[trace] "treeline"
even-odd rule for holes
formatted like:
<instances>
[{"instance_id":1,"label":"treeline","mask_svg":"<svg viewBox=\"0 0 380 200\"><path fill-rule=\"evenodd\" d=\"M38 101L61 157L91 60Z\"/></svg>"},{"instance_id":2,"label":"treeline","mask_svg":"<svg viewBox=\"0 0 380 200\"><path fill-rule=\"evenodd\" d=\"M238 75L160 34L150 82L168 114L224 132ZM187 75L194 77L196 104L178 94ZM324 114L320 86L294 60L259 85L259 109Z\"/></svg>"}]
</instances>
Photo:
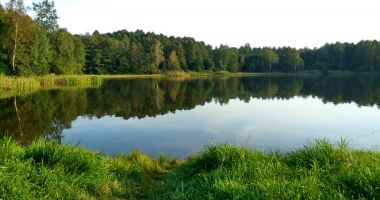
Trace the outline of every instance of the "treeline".
<instances>
[{"instance_id":1,"label":"treeline","mask_svg":"<svg viewBox=\"0 0 380 200\"><path fill-rule=\"evenodd\" d=\"M56 9L53 1L46 0L32 5L36 16L34 20L28 16L22 0L10 0L3 9L0 4L0 73L25 75L36 74L40 75L49 73L62 74L77 74L81 73L96 74L154 73L165 71L200 71L257 72L293 72L305 70L315 70L376 71L380 71L380 41L362 41L356 44L352 43L343 43L327 44L319 48L309 49L310 48L297 49L289 47L269 48L253 48L248 44L238 48L221 45L216 48L189 37L169 37L164 35L141 31L129 32L124 30L111 33L101 34L97 31L91 34L73 36L67 30L58 28Z\"/></svg>"},{"instance_id":2,"label":"treeline","mask_svg":"<svg viewBox=\"0 0 380 200\"><path fill-rule=\"evenodd\" d=\"M52 73L59 74L78 74L82 72L85 61L85 49L79 37L71 35L67 30L59 28L57 22L58 17L53 2L45 0L40 3L33 3L33 10L37 13L34 20L26 14L26 9L22 0L10 0L4 7L0 4L0 74L33 75L40 75Z\"/></svg>"},{"instance_id":3,"label":"treeline","mask_svg":"<svg viewBox=\"0 0 380 200\"><path fill-rule=\"evenodd\" d=\"M302 57L307 67L307 69L314 70L326 69L331 70L361 71L380 71L380 41L374 40L372 41L367 40L358 42L357 44L351 43L342 43L338 42L333 44L326 44L320 48L310 49L303 49L299 50Z\"/></svg>"},{"instance_id":4,"label":"treeline","mask_svg":"<svg viewBox=\"0 0 380 200\"><path fill-rule=\"evenodd\" d=\"M303 70L304 66L304 62L301 57L300 52L293 48L285 47L276 49L266 48L261 49L257 48L251 48L248 44L239 48L235 48L222 45L216 48L188 37L181 38L177 37L168 37L161 34L159 35L150 32L146 33L140 30L133 32L124 30L112 33L102 34L96 31L91 35L88 34L81 37L87 51L86 58L85 72L98 74L105 73L155 73L161 71L177 70L188 71L214 71L247 72L282 71L296 71Z\"/></svg>"},{"instance_id":5,"label":"treeline","mask_svg":"<svg viewBox=\"0 0 380 200\"><path fill-rule=\"evenodd\" d=\"M380 71L380 45L379 41L362 41L356 44L352 43L341 43L327 44L319 48L309 49L310 48L297 49L289 47L271 48L253 48L248 44L238 48L230 47L223 45L215 48L202 42L199 42L192 38L167 37L162 34L158 35L150 32L146 33L140 30L133 32L123 30L118 32L102 34L96 31L91 35L88 34L80 36L86 48L86 63L85 72L97 74L106 73L153 73L170 70L195 71L218 71L241 72L271 72L275 71L284 72L293 72L305 70L333 70L356 71Z\"/></svg>"}]
</instances>

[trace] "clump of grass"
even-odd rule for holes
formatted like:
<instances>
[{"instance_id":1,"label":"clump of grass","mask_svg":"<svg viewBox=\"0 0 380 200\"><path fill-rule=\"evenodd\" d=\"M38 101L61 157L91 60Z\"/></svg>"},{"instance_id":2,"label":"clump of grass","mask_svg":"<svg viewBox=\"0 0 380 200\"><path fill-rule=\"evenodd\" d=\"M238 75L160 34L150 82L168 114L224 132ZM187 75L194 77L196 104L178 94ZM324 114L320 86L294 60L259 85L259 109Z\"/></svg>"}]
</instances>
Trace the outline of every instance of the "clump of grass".
<instances>
[{"instance_id":1,"label":"clump of grass","mask_svg":"<svg viewBox=\"0 0 380 200\"><path fill-rule=\"evenodd\" d=\"M213 145L208 148L208 151L202 153L195 158L197 159L190 159L189 162L190 168L192 171L192 173L197 173L203 171L208 172L216 169L221 168L229 169L238 167L247 160L249 160L251 153L249 149L226 145Z\"/></svg>"}]
</instances>

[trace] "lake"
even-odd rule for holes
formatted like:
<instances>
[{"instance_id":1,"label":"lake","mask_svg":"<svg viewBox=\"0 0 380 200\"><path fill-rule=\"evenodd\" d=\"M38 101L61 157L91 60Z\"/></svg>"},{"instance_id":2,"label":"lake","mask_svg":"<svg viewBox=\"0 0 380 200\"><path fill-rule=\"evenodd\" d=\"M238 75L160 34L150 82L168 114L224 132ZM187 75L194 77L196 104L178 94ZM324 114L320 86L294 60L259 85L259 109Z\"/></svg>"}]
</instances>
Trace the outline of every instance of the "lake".
<instances>
[{"instance_id":1,"label":"lake","mask_svg":"<svg viewBox=\"0 0 380 200\"><path fill-rule=\"evenodd\" d=\"M106 154L112 155L137 149L154 156L160 154L184 158L203 149L208 145L223 143L243 145L263 151L274 150L288 151L318 139L328 139L334 143L343 139L347 140L352 147L360 149L380 149L380 77L367 75L347 76L287 75L279 76L173 78L129 79L106 79L101 87L51 90L42 90L29 95L0 99L0 133L13 135L21 140L22 144L26 145L39 138L43 138L65 144L77 144L89 149L101 151Z\"/></svg>"}]
</instances>

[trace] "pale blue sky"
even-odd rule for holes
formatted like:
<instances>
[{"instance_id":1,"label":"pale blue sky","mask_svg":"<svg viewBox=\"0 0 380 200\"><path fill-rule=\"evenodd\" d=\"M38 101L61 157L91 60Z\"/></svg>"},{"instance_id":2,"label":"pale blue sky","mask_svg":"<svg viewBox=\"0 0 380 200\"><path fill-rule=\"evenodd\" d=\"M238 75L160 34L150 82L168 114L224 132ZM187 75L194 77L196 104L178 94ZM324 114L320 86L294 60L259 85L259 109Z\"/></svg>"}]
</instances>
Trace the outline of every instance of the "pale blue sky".
<instances>
[{"instance_id":1,"label":"pale blue sky","mask_svg":"<svg viewBox=\"0 0 380 200\"><path fill-rule=\"evenodd\" d=\"M110 0L55 0L60 18L59 23L61 27L66 27L71 33L81 33L92 32L97 29L101 32L110 32L122 29L133 31L138 29L177 36L190 36L214 46L223 43L232 46L240 46L247 42L254 46L281 46L288 45L298 47L309 47L320 46L327 42L343 41L356 42L362 39L380 39L380 26L378 25L380 4L378 0L237 0ZM32 0L25 0L27 5L31 5ZM8 0L1 0L2 4Z\"/></svg>"}]
</instances>

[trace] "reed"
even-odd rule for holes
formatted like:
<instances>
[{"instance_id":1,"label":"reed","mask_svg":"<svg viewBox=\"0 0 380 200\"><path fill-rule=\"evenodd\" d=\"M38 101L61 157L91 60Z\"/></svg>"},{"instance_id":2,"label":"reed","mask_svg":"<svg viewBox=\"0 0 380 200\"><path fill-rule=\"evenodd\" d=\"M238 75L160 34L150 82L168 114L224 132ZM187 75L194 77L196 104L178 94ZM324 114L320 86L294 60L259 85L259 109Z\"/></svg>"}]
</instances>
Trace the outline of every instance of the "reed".
<instances>
[{"instance_id":1,"label":"reed","mask_svg":"<svg viewBox=\"0 0 380 200\"><path fill-rule=\"evenodd\" d=\"M36 91L40 89L49 89L63 87L96 87L101 85L103 78L99 76L81 75L74 75L54 76L56 75L40 76L22 77L6 76L0 75L0 97L12 96L29 94Z\"/></svg>"}]
</instances>

